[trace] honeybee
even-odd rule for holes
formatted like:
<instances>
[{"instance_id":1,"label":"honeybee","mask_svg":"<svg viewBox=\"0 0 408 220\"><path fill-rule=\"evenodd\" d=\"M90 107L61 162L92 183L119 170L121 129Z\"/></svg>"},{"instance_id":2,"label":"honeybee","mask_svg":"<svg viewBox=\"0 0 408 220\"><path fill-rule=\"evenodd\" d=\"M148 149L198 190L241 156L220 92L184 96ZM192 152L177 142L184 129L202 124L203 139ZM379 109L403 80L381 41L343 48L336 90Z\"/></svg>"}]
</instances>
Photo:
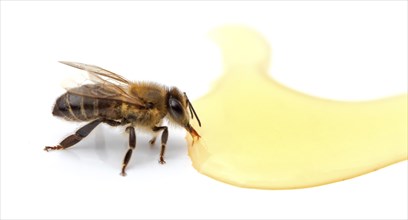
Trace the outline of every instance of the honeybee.
<instances>
[{"instance_id":1,"label":"honeybee","mask_svg":"<svg viewBox=\"0 0 408 220\"><path fill-rule=\"evenodd\" d=\"M196 118L200 127L201 123L193 107L186 94L181 92L177 87L169 87L155 83L147 82L132 82L119 75L104 69L97 66L74 62L59 61L62 63L88 72L92 83L83 85L69 89L57 99L52 112L54 116L60 117L69 121L89 122L79 129L73 134L65 138L57 146L47 146L43 149L46 151L66 149L78 143L84 138L97 126L101 123L105 123L111 126L126 126L126 130L129 134L129 146L123 160L121 171L121 175L126 176L126 168L136 144L136 140L135 127L148 129L156 133L161 132L161 148L159 162L161 164L165 164L164 155L168 138L168 127L162 125L164 117L169 121L184 128L190 133L194 140L201 137L190 124L189 110L192 119ZM149 144L154 144L157 135L154 135Z\"/></svg>"}]
</instances>

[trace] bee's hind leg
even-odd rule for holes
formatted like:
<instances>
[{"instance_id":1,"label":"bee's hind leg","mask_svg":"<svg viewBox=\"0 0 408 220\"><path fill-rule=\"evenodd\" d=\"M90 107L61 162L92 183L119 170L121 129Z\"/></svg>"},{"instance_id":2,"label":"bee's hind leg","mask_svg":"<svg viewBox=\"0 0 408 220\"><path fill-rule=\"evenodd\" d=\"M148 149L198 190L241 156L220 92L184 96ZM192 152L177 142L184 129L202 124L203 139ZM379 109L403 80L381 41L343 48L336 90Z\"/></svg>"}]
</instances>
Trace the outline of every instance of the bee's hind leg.
<instances>
[{"instance_id":1,"label":"bee's hind leg","mask_svg":"<svg viewBox=\"0 0 408 220\"><path fill-rule=\"evenodd\" d=\"M74 145L79 142L84 138L98 125L104 120L102 119L97 119L87 124L76 131L75 134L73 134L69 136L62 141L61 141L59 145L55 146L47 146L43 149L46 151L55 150L60 150L65 149Z\"/></svg>"},{"instance_id":2,"label":"bee's hind leg","mask_svg":"<svg viewBox=\"0 0 408 220\"><path fill-rule=\"evenodd\" d=\"M129 124L129 121L127 119L123 119L120 121L113 120L107 119L103 119L102 122L107 124L113 127L119 126L123 126Z\"/></svg>"},{"instance_id":3,"label":"bee's hind leg","mask_svg":"<svg viewBox=\"0 0 408 220\"><path fill-rule=\"evenodd\" d=\"M127 152L123 160L122 167L121 175L124 176L126 176L126 174L125 170L129 162L132 155L133 150L135 149L136 143L136 136L134 127L130 126L126 128L126 132L127 130L129 133L129 147Z\"/></svg>"}]
</instances>

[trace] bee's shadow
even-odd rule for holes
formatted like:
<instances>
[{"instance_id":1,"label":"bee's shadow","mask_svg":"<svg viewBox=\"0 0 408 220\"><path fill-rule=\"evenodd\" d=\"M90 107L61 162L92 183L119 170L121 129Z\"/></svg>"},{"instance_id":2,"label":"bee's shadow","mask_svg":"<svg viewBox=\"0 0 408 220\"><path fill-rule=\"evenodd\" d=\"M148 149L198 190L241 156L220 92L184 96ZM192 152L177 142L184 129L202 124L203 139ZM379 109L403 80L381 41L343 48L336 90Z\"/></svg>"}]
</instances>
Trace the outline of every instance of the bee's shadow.
<instances>
[{"instance_id":1,"label":"bee's shadow","mask_svg":"<svg viewBox=\"0 0 408 220\"><path fill-rule=\"evenodd\" d=\"M129 137L127 133L124 132L125 128L121 127L113 129L109 126L98 126L88 137L90 140L87 145L95 145L93 146L89 146L92 150L100 160L112 167L120 168L128 147L128 141ZM159 156L161 147L160 144L160 135L158 136L155 144L151 145L148 141L152 138L147 134L136 131L136 147L133 152L132 157L129 163L128 168L134 169L135 167L149 165L153 163L158 164ZM172 161L181 158L187 154L187 145L183 136L178 132L172 132L172 128L169 128L169 138L166 146L165 157L165 161Z\"/></svg>"}]
</instances>

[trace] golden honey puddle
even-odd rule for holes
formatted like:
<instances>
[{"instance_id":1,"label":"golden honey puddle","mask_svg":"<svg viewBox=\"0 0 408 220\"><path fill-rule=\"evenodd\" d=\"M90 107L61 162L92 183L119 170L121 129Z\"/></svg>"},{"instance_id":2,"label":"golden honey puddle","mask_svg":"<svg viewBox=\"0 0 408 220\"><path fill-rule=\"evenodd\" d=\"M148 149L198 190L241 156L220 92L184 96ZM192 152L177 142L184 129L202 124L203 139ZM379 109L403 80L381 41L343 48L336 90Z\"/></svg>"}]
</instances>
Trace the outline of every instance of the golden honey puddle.
<instances>
[{"instance_id":1,"label":"golden honey puddle","mask_svg":"<svg viewBox=\"0 0 408 220\"><path fill-rule=\"evenodd\" d=\"M322 99L303 94L284 86L269 78L267 72L270 53L270 49L266 41L257 32L241 27L225 27L212 32L212 36L219 44L223 52L225 67L224 75L219 79L211 92L193 103L204 125L200 129L197 124L193 124L202 138L191 147L192 140L188 134L189 153L194 166L198 171L215 179L241 187L268 189L288 189L309 187L336 182L361 175L400 161L407 159L407 94L379 100L362 102L343 102Z\"/></svg>"}]
</instances>

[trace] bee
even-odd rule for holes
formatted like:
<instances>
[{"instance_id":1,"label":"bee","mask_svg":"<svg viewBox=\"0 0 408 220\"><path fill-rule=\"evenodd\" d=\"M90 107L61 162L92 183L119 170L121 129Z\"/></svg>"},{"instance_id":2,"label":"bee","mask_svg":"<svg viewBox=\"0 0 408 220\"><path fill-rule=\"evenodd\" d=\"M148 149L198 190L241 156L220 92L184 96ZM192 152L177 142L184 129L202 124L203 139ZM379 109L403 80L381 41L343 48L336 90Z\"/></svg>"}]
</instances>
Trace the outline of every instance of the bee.
<instances>
[{"instance_id":1,"label":"bee","mask_svg":"<svg viewBox=\"0 0 408 220\"><path fill-rule=\"evenodd\" d=\"M105 123L111 126L126 126L125 130L129 135L129 146L123 160L121 171L122 176L126 175L126 167L131 158L132 153L136 146L136 138L135 127L150 130L155 134L149 142L154 145L158 132L161 132L161 146L159 164L165 164L164 155L168 138L168 127L162 125L164 117L173 123L184 128L190 133L194 140L201 137L190 124L190 114L192 119L196 118L200 127L201 123L193 107L186 94L181 92L177 87L169 87L155 83L149 82L132 82L119 75L104 69L97 66L74 62L59 61L62 63L88 72L91 83L68 89L66 93L62 94L56 101L52 113L54 116L62 118L69 121L88 122L87 124L80 128L73 134L65 138L57 146L47 146L43 149L46 151L66 149L76 144L86 137L95 127L102 123Z\"/></svg>"}]
</instances>

